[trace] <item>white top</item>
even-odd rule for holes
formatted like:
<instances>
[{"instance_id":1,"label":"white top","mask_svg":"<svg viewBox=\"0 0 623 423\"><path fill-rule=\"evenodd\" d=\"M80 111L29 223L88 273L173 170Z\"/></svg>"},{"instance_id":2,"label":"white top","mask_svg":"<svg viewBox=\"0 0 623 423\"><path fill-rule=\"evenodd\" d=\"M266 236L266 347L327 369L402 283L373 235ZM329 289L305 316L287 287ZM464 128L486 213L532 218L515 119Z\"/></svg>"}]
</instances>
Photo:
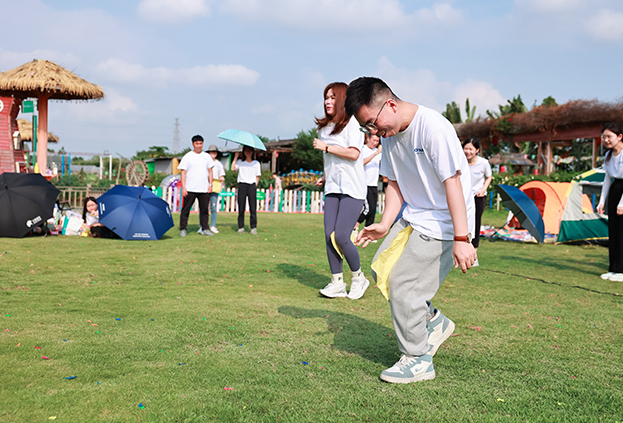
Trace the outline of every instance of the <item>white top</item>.
<instances>
[{"instance_id":1,"label":"white top","mask_svg":"<svg viewBox=\"0 0 623 423\"><path fill-rule=\"evenodd\" d=\"M612 183L612 178L623 179L623 151L617 156L611 153L609 154L610 158L608 162L604 162L603 168L606 173L603 184L600 198L599 205L605 205L606 200ZM617 206L618 207L623 207L623 195Z\"/></svg>"},{"instance_id":2,"label":"white top","mask_svg":"<svg viewBox=\"0 0 623 423\"><path fill-rule=\"evenodd\" d=\"M477 156L477 162L473 165L469 166L471 173L472 193L474 196L484 187L485 179L493 175L492 173L489 161L481 157Z\"/></svg>"},{"instance_id":3,"label":"white top","mask_svg":"<svg viewBox=\"0 0 623 423\"><path fill-rule=\"evenodd\" d=\"M378 154L365 165L364 164L364 169L365 173L367 186L372 186L377 187L378 185L380 166L381 158L381 154ZM363 150L363 156L364 160L369 157L373 155L379 148L370 149L367 145L364 145Z\"/></svg>"},{"instance_id":4,"label":"white top","mask_svg":"<svg viewBox=\"0 0 623 423\"><path fill-rule=\"evenodd\" d=\"M393 137L383 139L382 159L380 173L398 184L407 205L402 216L416 230L435 239L453 240L454 232L451 216L447 204L447 199L444 181L459 172L466 206L468 229L470 233L474 234L474 201L471 191L471 180L469 167L460 142L452 124L437 111L418 105L418 109L408 128Z\"/></svg>"},{"instance_id":5,"label":"white top","mask_svg":"<svg viewBox=\"0 0 623 423\"><path fill-rule=\"evenodd\" d=\"M220 178L225 176L225 172L223 164L218 160L214 160L213 175L213 180L222 179Z\"/></svg>"},{"instance_id":6,"label":"white top","mask_svg":"<svg viewBox=\"0 0 623 423\"><path fill-rule=\"evenodd\" d=\"M213 168L214 162L211 156L206 152L197 153L190 151L184 155L178 166L178 170L186 170L186 176L185 187L188 192L208 193L209 183L208 169Z\"/></svg>"},{"instance_id":7,"label":"white top","mask_svg":"<svg viewBox=\"0 0 623 423\"><path fill-rule=\"evenodd\" d=\"M365 175L363 163L363 154L360 154L356 161L345 159L331 153L324 152L324 162L325 194L345 194L351 196L352 198L364 200L366 198L367 188L365 182ZM364 144L364 135L359 129L359 124L353 116L341 132L337 134L331 135L334 125L332 122L319 130L319 138L329 146L336 146L346 148L353 147L362 152Z\"/></svg>"},{"instance_id":8,"label":"white top","mask_svg":"<svg viewBox=\"0 0 623 423\"><path fill-rule=\"evenodd\" d=\"M90 227L96 223L99 223L99 215L96 211L94 214L87 212L85 216L86 220L86 225Z\"/></svg>"},{"instance_id":9,"label":"white top","mask_svg":"<svg viewBox=\"0 0 623 423\"><path fill-rule=\"evenodd\" d=\"M237 179L238 183L257 184L257 176L261 176L261 168L260 164L256 159L249 163L241 160L237 160L236 167L239 173Z\"/></svg>"}]
</instances>

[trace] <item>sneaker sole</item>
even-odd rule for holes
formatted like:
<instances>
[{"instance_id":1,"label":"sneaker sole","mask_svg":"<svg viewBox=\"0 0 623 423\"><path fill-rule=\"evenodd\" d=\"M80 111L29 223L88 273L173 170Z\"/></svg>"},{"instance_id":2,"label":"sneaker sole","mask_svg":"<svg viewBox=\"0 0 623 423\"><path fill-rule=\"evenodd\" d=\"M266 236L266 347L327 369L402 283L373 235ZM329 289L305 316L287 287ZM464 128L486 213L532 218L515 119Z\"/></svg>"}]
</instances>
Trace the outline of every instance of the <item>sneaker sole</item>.
<instances>
[{"instance_id":1,"label":"sneaker sole","mask_svg":"<svg viewBox=\"0 0 623 423\"><path fill-rule=\"evenodd\" d=\"M451 336L455 329L455 325L453 321L448 321L450 322L446 331L442 336L435 346L430 350L429 354L433 357L441 345L446 340Z\"/></svg>"},{"instance_id":2,"label":"sneaker sole","mask_svg":"<svg viewBox=\"0 0 623 423\"><path fill-rule=\"evenodd\" d=\"M340 294L330 295L322 292L322 290L318 292L323 296L329 298L338 298L347 297L347 295L346 293Z\"/></svg>"},{"instance_id":3,"label":"sneaker sole","mask_svg":"<svg viewBox=\"0 0 623 423\"><path fill-rule=\"evenodd\" d=\"M420 381L433 380L436 376L434 369L432 372L425 373L424 375L410 378L399 378L387 375L381 374L380 379L384 381L389 383L402 384L406 384Z\"/></svg>"},{"instance_id":4,"label":"sneaker sole","mask_svg":"<svg viewBox=\"0 0 623 423\"><path fill-rule=\"evenodd\" d=\"M366 282L363 289L361 293L362 294L357 297L354 297L350 295L350 291L347 295L348 298L352 300L356 300L361 298L365 293L367 289L369 286L369 280L366 279Z\"/></svg>"}]
</instances>

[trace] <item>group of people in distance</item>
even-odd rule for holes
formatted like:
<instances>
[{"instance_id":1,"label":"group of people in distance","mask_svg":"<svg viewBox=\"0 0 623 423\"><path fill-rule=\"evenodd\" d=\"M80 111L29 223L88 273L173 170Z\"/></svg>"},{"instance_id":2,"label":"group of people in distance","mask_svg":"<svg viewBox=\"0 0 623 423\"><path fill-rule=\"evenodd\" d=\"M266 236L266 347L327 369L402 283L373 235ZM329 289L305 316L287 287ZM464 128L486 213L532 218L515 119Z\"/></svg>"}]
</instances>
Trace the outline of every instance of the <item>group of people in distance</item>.
<instances>
[{"instance_id":1,"label":"group of people in distance","mask_svg":"<svg viewBox=\"0 0 623 423\"><path fill-rule=\"evenodd\" d=\"M212 236L219 232L216 226L218 197L225 182L225 171L221 162L217 160L218 150L215 145L210 145L207 153L203 151L204 138L196 134L192 139L193 150L184 155L178 166L181 172L180 179L182 190L183 203L180 215L180 237L187 237L187 224L191 208L195 201L198 201L200 216L200 224L199 233L206 236ZM249 204L250 214L250 234L257 234L256 197L256 191L261 173L261 168L259 162L253 158L254 154L254 149L245 145L242 151L244 159L239 160L239 152L236 152L231 167L232 172L238 170L238 233L244 233L244 217L247 199Z\"/></svg>"},{"instance_id":2,"label":"group of people in distance","mask_svg":"<svg viewBox=\"0 0 623 423\"><path fill-rule=\"evenodd\" d=\"M381 373L381 380L393 383L407 383L435 378L433 358L439 347L453 332L455 324L432 305L431 300L454 265L464 272L476 263L477 257L472 241L475 212L470 165L452 124L439 113L426 107L401 100L383 80L362 76L347 85L343 83L328 84L324 92L324 117L316 120L320 137L314 141L314 148L324 151L324 172L325 198L324 218L327 255L332 274L331 281L320 293L327 297L361 298L369 284L361 269L359 257L355 244L365 247L371 242L384 238L372 262L387 251L397 256L388 276L388 294L393 322L402 356L396 364ZM361 213L367 193L363 154L364 136L370 144L382 138L380 174L389 179L381 223L368 222L352 243L351 232ZM347 293L342 270L344 257L352 272L351 291ZM403 215L396 221L401 209Z\"/></svg>"}]
</instances>

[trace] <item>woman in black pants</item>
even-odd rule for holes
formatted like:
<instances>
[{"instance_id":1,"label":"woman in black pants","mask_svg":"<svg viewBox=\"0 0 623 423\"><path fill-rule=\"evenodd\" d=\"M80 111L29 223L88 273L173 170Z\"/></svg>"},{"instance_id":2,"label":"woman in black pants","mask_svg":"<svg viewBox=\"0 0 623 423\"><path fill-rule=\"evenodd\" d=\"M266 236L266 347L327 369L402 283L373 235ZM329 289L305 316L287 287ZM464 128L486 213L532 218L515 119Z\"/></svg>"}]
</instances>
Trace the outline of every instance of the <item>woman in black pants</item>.
<instances>
[{"instance_id":1,"label":"woman in black pants","mask_svg":"<svg viewBox=\"0 0 623 423\"><path fill-rule=\"evenodd\" d=\"M480 144L478 139L473 137L468 139L463 143L463 147L471 172L472 188L472 192L474 196L475 206L475 232L472 240L472 244L476 250L479 244L481 220L486 204L486 196L487 190L492 179L492 173L489 161L477 155L480 150ZM478 258L472 266L479 266Z\"/></svg>"},{"instance_id":2,"label":"woman in black pants","mask_svg":"<svg viewBox=\"0 0 623 423\"><path fill-rule=\"evenodd\" d=\"M365 221L365 226L369 226L374 223L378 199L378 189L379 175L382 147L380 144L380 138L376 135L371 135L365 134L364 148L362 153L364 158L364 170L366 179L367 189L366 201L367 205L367 214L365 206L359 217L354 229L356 232L360 224Z\"/></svg>"},{"instance_id":3,"label":"woman in black pants","mask_svg":"<svg viewBox=\"0 0 623 423\"><path fill-rule=\"evenodd\" d=\"M606 198L608 203L609 255L609 271L601 275L602 279L618 282L623 282L623 153L623 127L616 123L607 123L602 130L602 141L608 150L605 156L604 169L606 173L597 210L600 215L604 213Z\"/></svg>"},{"instance_id":4,"label":"woman in black pants","mask_svg":"<svg viewBox=\"0 0 623 423\"><path fill-rule=\"evenodd\" d=\"M249 203L250 217L250 226L252 235L257 235L257 218L256 214L257 204L256 192L261 173L261 168L260 164L257 160L253 160L254 148L247 146L243 146L243 152L244 160L239 160L239 153L236 151L231 167L232 172L238 170L238 226L239 228L238 233L244 233L244 216L247 199Z\"/></svg>"}]
</instances>

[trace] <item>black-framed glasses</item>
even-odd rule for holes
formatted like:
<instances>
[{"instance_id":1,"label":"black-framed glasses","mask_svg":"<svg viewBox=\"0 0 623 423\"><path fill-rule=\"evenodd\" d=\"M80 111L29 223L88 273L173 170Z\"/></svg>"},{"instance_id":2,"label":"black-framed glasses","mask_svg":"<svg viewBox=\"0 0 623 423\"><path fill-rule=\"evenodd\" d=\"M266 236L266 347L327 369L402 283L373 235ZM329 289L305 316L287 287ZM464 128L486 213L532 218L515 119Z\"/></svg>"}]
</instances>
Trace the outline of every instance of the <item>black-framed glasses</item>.
<instances>
[{"instance_id":1,"label":"black-framed glasses","mask_svg":"<svg viewBox=\"0 0 623 423\"><path fill-rule=\"evenodd\" d=\"M386 100L379 111L376 117L372 123L368 123L364 125L359 128L361 132L368 135L372 135L372 130L377 131L378 131L378 129L375 124L386 103L387 103L387 100Z\"/></svg>"}]
</instances>

